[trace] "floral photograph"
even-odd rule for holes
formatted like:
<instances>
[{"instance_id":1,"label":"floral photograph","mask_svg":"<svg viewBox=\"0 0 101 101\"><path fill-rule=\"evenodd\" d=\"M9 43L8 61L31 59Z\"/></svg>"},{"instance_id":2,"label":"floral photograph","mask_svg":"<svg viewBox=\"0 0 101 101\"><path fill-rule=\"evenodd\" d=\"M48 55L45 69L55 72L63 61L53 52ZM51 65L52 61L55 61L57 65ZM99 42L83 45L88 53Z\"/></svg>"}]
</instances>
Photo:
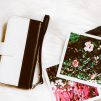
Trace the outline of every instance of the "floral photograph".
<instances>
[{"instance_id":1,"label":"floral photograph","mask_svg":"<svg viewBox=\"0 0 101 101\"><path fill-rule=\"evenodd\" d=\"M89 37L84 35L80 35L75 33L71 33L70 36L67 47L64 58L61 69L60 74L70 77L72 77L82 80L87 81L98 84L101 84L101 42L100 38L99 40L95 38Z\"/></svg>"},{"instance_id":2,"label":"floral photograph","mask_svg":"<svg viewBox=\"0 0 101 101\"><path fill-rule=\"evenodd\" d=\"M46 73L47 72L50 83L52 90L53 93L56 99L56 101L83 101L88 100L88 99L97 97L99 95L98 91L96 87L89 86L84 84L79 83L67 80L56 77L56 76L58 69L58 65L56 65L52 67L46 69Z\"/></svg>"}]
</instances>

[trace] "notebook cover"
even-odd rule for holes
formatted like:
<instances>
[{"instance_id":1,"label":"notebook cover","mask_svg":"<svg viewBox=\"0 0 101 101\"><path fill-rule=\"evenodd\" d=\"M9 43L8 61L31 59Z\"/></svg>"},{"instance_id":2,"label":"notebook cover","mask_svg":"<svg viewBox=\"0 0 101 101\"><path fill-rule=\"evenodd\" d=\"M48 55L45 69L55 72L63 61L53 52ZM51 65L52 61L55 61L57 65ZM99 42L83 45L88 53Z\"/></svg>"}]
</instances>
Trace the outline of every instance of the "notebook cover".
<instances>
[{"instance_id":1,"label":"notebook cover","mask_svg":"<svg viewBox=\"0 0 101 101\"><path fill-rule=\"evenodd\" d=\"M36 67L37 57L39 49L39 47L41 47L43 39L44 38L40 38L43 37L46 31L48 24L48 23L45 19L44 22L39 21L25 18L19 17L11 17L13 18L9 19L8 23L5 37L4 42L7 47L10 46L10 52L12 49L13 53L11 56L1 56L1 60L0 77L0 81L1 83L13 86L24 89L28 89L32 88L33 84L35 68L37 68L39 67ZM44 27L45 25L45 29L46 30L42 30ZM42 82L42 75L40 75L41 79ZM47 23L47 26L44 24ZM46 15L44 19L47 17ZM40 71L41 73L41 69L40 67ZM48 17L49 19L49 16Z\"/></svg>"}]
</instances>

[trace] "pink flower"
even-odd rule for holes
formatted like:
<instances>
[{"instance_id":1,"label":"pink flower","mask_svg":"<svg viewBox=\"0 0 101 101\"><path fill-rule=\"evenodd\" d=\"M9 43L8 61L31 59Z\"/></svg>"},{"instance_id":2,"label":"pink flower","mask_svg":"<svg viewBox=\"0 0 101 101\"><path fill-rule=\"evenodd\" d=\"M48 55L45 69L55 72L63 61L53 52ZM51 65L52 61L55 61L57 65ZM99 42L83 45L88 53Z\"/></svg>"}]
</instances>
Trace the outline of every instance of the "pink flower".
<instances>
[{"instance_id":1,"label":"pink flower","mask_svg":"<svg viewBox=\"0 0 101 101\"><path fill-rule=\"evenodd\" d=\"M96 74L92 74L91 77L91 79L94 79L97 75Z\"/></svg>"},{"instance_id":2,"label":"pink flower","mask_svg":"<svg viewBox=\"0 0 101 101\"><path fill-rule=\"evenodd\" d=\"M56 101L82 101L86 100L95 96L99 96L97 95L99 94L97 88L92 87L82 84L74 82L75 85L73 87L69 85L64 86L66 87L60 88L52 89L56 98Z\"/></svg>"},{"instance_id":3,"label":"pink flower","mask_svg":"<svg viewBox=\"0 0 101 101\"><path fill-rule=\"evenodd\" d=\"M95 45L91 44L90 40L89 42L86 42L85 45L84 50L89 52L93 51L94 46Z\"/></svg>"},{"instance_id":4,"label":"pink flower","mask_svg":"<svg viewBox=\"0 0 101 101\"><path fill-rule=\"evenodd\" d=\"M74 67L78 67L79 62L76 60L75 59L72 63L72 64Z\"/></svg>"}]
</instances>

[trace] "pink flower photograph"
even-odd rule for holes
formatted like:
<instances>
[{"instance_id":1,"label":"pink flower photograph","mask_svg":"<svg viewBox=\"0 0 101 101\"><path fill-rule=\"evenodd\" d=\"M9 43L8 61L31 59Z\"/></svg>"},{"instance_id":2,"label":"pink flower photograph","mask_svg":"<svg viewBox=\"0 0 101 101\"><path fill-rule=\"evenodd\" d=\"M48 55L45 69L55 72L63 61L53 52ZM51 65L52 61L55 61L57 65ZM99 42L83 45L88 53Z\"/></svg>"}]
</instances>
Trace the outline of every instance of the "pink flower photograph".
<instances>
[{"instance_id":1,"label":"pink flower photograph","mask_svg":"<svg viewBox=\"0 0 101 101\"><path fill-rule=\"evenodd\" d=\"M56 76L58 69L58 65L57 65L50 67L46 69L47 74L49 79L49 82L51 87L52 93L53 93L56 100L57 101L83 101L93 98L97 98L95 97L99 96L99 93L97 88L92 86L90 86L83 84L75 82L68 80L63 79L56 77ZM77 64L77 61L76 62Z\"/></svg>"},{"instance_id":2,"label":"pink flower photograph","mask_svg":"<svg viewBox=\"0 0 101 101\"><path fill-rule=\"evenodd\" d=\"M70 33L70 35L71 36L67 37L66 43L67 42L65 46L63 47L66 47L63 52L63 57L62 55L61 61L62 61L59 66L58 77L60 77L64 79L76 81L78 80L79 83L83 83L82 82L85 84L88 84L92 86L93 84L96 88L97 86L101 87L101 37L99 37L92 35L84 34Z\"/></svg>"}]
</instances>

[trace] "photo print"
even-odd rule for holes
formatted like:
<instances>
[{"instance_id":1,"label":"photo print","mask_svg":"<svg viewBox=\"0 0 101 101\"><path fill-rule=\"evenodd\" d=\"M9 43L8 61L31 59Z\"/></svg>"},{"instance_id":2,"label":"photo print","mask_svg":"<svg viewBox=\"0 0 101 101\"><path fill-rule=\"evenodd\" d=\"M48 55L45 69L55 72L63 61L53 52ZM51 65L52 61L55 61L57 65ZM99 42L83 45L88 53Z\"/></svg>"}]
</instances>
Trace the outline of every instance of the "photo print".
<instances>
[{"instance_id":1,"label":"photo print","mask_svg":"<svg viewBox=\"0 0 101 101\"><path fill-rule=\"evenodd\" d=\"M97 87L97 86L101 87L101 37L96 36L88 34L85 33L85 34L70 33L67 37L64 47L63 52L61 59L61 60L58 71L57 76L58 77L68 80L70 80L81 83Z\"/></svg>"},{"instance_id":2,"label":"photo print","mask_svg":"<svg viewBox=\"0 0 101 101\"><path fill-rule=\"evenodd\" d=\"M68 80L63 79L56 77L56 76L58 69L58 65L56 65L45 69L44 71L45 77L50 89L52 90L50 91L54 94L52 95L57 99L54 101L89 101L87 100L92 101L94 101L98 99L100 94L99 91L101 90L96 88L97 87L90 86L83 84L75 82Z\"/></svg>"}]
</instances>

